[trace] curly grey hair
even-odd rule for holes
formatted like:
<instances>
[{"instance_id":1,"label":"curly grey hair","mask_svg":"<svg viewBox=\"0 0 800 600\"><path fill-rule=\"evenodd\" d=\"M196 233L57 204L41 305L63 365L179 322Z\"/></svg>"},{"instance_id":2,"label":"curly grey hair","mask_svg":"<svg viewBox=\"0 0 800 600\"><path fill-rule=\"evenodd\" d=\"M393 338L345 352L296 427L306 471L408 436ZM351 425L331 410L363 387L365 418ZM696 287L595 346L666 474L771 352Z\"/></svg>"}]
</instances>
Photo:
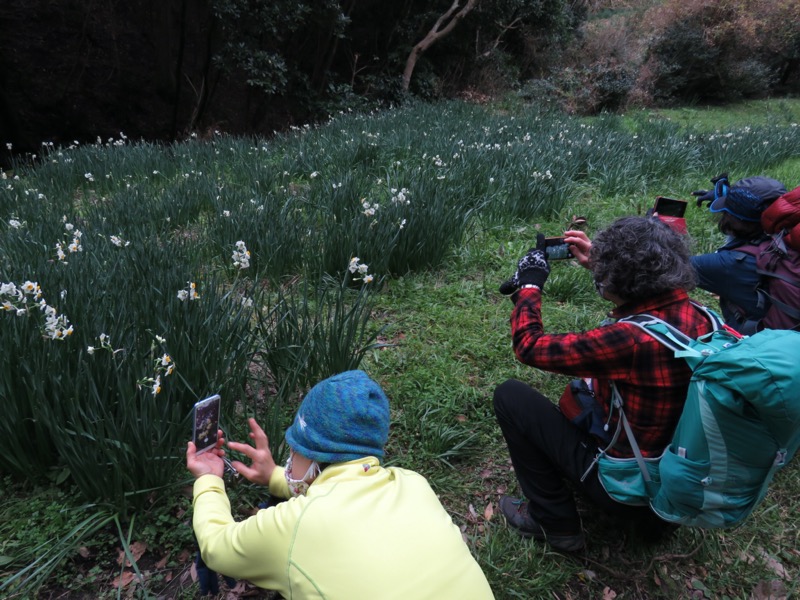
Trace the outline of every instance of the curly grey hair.
<instances>
[{"instance_id":1,"label":"curly grey hair","mask_svg":"<svg viewBox=\"0 0 800 600\"><path fill-rule=\"evenodd\" d=\"M696 287L696 275L691 263L687 237L678 233L657 218L639 217L625 217L616 220L593 239L589 258L589 264L597 284L626 302L642 300L669 291L680 289L688 291Z\"/></svg>"}]
</instances>

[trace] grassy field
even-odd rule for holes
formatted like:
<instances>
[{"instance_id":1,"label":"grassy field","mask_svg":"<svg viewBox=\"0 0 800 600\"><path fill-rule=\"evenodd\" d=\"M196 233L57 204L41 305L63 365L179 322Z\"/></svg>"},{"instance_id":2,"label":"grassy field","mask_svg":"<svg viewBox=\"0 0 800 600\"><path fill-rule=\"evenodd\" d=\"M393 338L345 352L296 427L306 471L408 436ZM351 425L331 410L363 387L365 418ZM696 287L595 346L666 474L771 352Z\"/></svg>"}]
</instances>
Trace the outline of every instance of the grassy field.
<instances>
[{"instance_id":1,"label":"grassy field","mask_svg":"<svg viewBox=\"0 0 800 600\"><path fill-rule=\"evenodd\" d=\"M133 416L160 376L176 412L164 434L172 467L163 471L164 482L139 481L97 503L104 489L76 484L77 462L64 464L58 453L42 457L38 477L24 477L12 467L34 457L14 453L13 447L36 453L21 438L5 442L17 462L1 462L0 595L39 598L194 597L190 505L179 457L186 410L197 395L220 386L242 391L239 410L230 414L230 437L243 436L243 412L270 421L275 433L285 427L301 390L332 367L320 366L286 378L287 394L276 411L266 410L274 379L230 376L241 362L231 341L224 372L189 368L193 344L169 346L185 328L194 340L208 340L188 312L200 306L172 298L196 279L201 292L227 311L234 290L237 310L251 297L257 309L288 305L333 306L339 298L368 310L363 332L350 323L354 341L345 359L356 362L384 386L393 404L387 463L423 472L462 531L499 598L789 598L798 593L800 483L796 462L779 474L766 500L743 526L725 531L680 530L663 542L648 545L628 524L612 522L587 505L580 505L589 547L584 555L566 557L510 532L496 509L500 495L519 493L491 404L493 387L510 377L525 380L557 400L567 379L520 365L511 352L509 329L510 302L496 291L540 231L558 236L576 214L587 217L590 235L619 216L644 213L657 194L686 198L724 169L733 179L760 174L779 178L790 188L800 184L800 102L787 100L720 109L688 108L590 120L531 114L524 106L499 114L462 105L411 108L391 117L346 118L275 141L193 140L166 149L132 144L73 150L68 164L53 149L52 162L7 173L4 221L26 222L31 231L39 210L45 214L26 240L10 228L0 254L0 282L38 279L45 290L71 289L79 275L45 274L58 267L52 242L41 255L33 239L61 240L65 221L83 224L83 254L68 257L72 263L97 255L105 266L119 248L103 249L96 235L120 235L134 242L156 236L174 261L153 257L168 285L146 278L124 292L107 319L79 329L93 316L66 300L57 306L75 323L75 343L56 356L68 361L94 340L135 295L164 311L151 328L169 344L153 352L153 335L132 336L125 347L140 348L138 362L116 366L132 389L147 365L149 380L130 400ZM596 295L587 271L568 261L553 265L542 306L546 332L594 328L611 307ZM288 274L324 273L346 281L333 302L292 290ZM687 222L696 252L710 251L722 241L707 210L690 205ZM41 359L39 354L26 359L27 338L13 338L22 358L0 371L0 399L13 407L14 369ZM285 343L266 318L244 314L256 331L244 355ZM240 482L230 491L236 512L243 517L263 498L263 492ZM291 255L291 237L271 245L282 232L261 223L259 208L278 198L287 210L269 214L302 248ZM346 266L353 255L368 263L375 286L348 278ZM114 224L103 230L87 207L105 207L119 201ZM252 251L250 271L230 264L238 239ZM158 365L168 349L185 381L169 380ZM32 206L21 190L36 190L57 205ZM361 221L373 205L391 217L372 226ZM98 379L88 355L75 361L75 371ZM44 581L36 581L37 559L57 561ZM297 321L338 319L335 312L300 313ZM698 290L692 296L713 306L716 299ZM150 489L135 504L127 492ZM219 322L218 331L230 332L239 323ZM398 198L403 189L411 202L406 209ZM310 208L324 205L332 212L313 213ZM259 365L276 375L281 365ZM343 229L328 227L330 213ZM117 562L126 551L132 565ZM46 551L62 541L56 556ZM302 215L300 225L285 215ZM342 326L326 339L344 335ZM329 265L318 256L334 254ZM123 497L125 512L113 504ZM139 235L139 221L150 223Z\"/></svg>"}]
</instances>

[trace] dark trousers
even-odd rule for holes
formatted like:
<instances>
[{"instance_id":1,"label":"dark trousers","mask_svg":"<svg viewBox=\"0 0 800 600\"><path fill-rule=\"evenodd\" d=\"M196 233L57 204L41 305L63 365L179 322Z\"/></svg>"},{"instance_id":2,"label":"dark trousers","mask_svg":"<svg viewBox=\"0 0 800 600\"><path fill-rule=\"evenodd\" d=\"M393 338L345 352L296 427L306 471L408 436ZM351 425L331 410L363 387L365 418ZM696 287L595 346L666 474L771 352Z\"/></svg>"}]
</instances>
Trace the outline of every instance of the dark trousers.
<instances>
[{"instance_id":1,"label":"dark trousers","mask_svg":"<svg viewBox=\"0 0 800 600\"><path fill-rule=\"evenodd\" d=\"M567 419L553 403L540 393L526 384L516 380L508 380L496 388L494 394L494 408L496 417L505 439L521 490L529 502L529 513L547 532L568 534L580 531L581 525L572 490L567 485L567 480L604 511L616 515L627 513L632 517L651 512L648 508L623 505L610 498L599 481L595 467L583 482L579 481L597 455L598 447L594 438Z\"/></svg>"}]
</instances>

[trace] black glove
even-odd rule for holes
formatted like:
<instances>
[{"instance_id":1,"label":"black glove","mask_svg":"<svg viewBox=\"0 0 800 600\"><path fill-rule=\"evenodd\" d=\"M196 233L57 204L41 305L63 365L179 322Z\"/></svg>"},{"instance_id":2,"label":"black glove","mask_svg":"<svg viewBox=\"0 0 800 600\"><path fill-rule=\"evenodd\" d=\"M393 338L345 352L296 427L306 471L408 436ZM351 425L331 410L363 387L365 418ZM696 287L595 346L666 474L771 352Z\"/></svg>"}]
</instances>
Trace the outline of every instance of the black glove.
<instances>
[{"instance_id":1,"label":"black glove","mask_svg":"<svg viewBox=\"0 0 800 600\"><path fill-rule=\"evenodd\" d=\"M696 205L700 208L704 202L712 203L716 196L715 191L720 183L727 188L729 186L727 173L723 173L718 175L710 180L715 187L711 190L697 190L692 192L692 195L697 197Z\"/></svg>"},{"instance_id":2,"label":"black glove","mask_svg":"<svg viewBox=\"0 0 800 600\"><path fill-rule=\"evenodd\" d=\"M550 272L550 267L547 261L545 253L545 236L541 233L537 235L537 244L535 248L531 248L518 262L517 270L511 278L500 285L499 290L501 294L510 295L516 292L524 285L532 284L537 286L542 289Z\"/></svg>"}]
</instances>

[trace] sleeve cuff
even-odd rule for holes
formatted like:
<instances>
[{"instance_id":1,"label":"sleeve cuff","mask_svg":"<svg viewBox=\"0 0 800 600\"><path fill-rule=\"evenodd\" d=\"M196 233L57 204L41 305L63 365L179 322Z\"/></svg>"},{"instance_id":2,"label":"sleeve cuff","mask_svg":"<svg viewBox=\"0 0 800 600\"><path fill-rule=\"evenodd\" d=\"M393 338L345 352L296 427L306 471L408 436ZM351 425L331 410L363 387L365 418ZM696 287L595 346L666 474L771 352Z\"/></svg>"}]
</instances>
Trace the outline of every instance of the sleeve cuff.
<instances>
[{"instance_id":1,"label":"sleeve cuff","mask_svg":"<svg viewBox=\"0 0 800 600\"><path fill-rule=\"evenodd\" d=\"M269 481L268 488L271 495L282 498L289 498L289 491L285 476L285 468L280 466L276 466L273 471Z\"/></svg>"}]
</instances>

